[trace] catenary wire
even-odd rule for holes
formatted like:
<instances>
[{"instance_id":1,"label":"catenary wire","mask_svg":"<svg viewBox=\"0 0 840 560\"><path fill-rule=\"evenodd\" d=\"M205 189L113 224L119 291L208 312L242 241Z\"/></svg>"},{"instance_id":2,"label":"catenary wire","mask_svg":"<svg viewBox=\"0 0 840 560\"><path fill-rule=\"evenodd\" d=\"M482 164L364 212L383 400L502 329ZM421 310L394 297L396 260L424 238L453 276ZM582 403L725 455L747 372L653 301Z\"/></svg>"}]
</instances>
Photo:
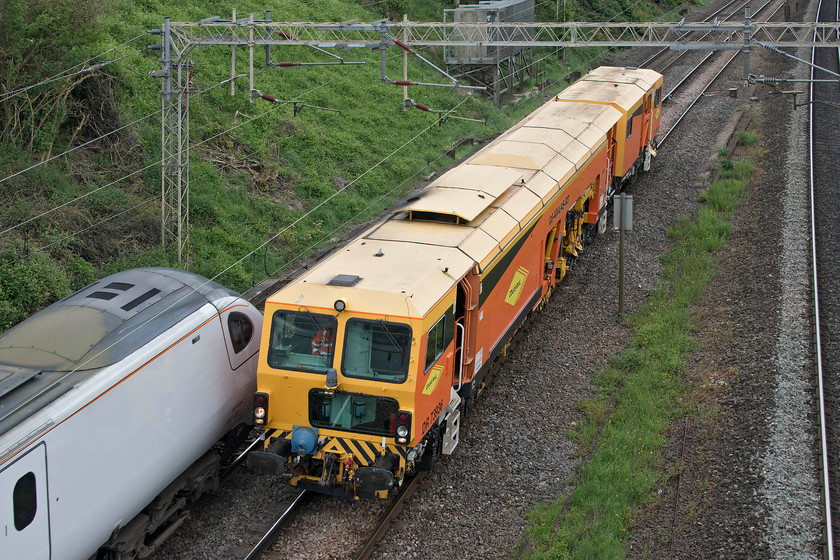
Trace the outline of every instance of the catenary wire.
<instances>
[{"instance_id":1,"label":"catenary wire","mask_svg":"<svg viewBox=\"0 0 840 560\"><path fill-rule=\"evenodd\" d=\"M130 43L135 41L147 33L141 33L132 39L92 57L61 72L34 84L6 92L0 93L0 101L5 101L10 98L42 85L77 74L84 72L85 68L75 71L74 70L80 66L84 66L92 61L102 57ZM118 59L106 62L109 64L145 50L146 49L140 49Z\"/></svg>"},{"instance_id":2,"label":"catenary wire","mask_svg":"<svg viewBox=\"0 0 840 560\"><path fill-rule=\"evenodd\" d=\"M157 161L117 179L113 181L48 210L36 216L0 231L0 236L25 225L50 213L87 197L105 188L129 178L156 165L161 164L163 160L157 160ZM231 78L229 78L195 94L197 96L244 75L238 75ZM254 119L261 118L272 111L268 111L242 123L235 125L229 129L221 132L210 139L217 137L221 134L228 132ZM162 109L136 120L131 124L136 123L161 113ZM1 180L0 183L4 181L31 169L37 166L33 166ZM117 131L115 130L99 137L100 139ZM91 142L89 142L72 149L74 150ZM196 144L200 145L209 140L209 139ZM120 130L130 125L126 125L117 129ZM68 150L65 154L73 150Z\"/></svg>"},{"instance_id":3,"label":"catenary wire","mask_svg":"<svg viewBox=\"0 0 840 560\"><path fill-rule=\"evenodd\" d=\"M90 196L95 193L158 165L163 161L159 160L144 167L84 194L79 196L40 214L4 230L0 231L0 235L23 226L46 215L76 202ZM199 146L235 129L273 112L279 108L279 106L257 116L244 121L238 124L194 145ZM300 95L303 97L308 95L329 84L329 82L324 83ZM98 225L125 213L126 210L93 225ZM68 238L91 229L91 226L65 237ZM132 208L132 210L159 197L156 196L145 201ZM213 173L212 171L192 181L195 182ZM198 93L199 95L213 88L208 88ZM50 247L56 243L38 249L41 250ZM6 263L0 267L1 269L12 263ZM245 75L238 75L233 78L243 77ZM353 69L350 69L345 75L350 73ZM217 84L211 87L216 87L222 84ZM230 79L224 81L227 83ZM17 262L18 259L11 262Z\"/></svg>"},{"instance_id":4,"label":"catenary wire","mask_svg":"<svg viewBox=\"0 0 840 560\"><path fill-rule=\"evenodd\" d=\"M142 168L86 193L21 222L0 231L0 236L24 226L50 213L90 196L95 193L162 163L162 158ZM280 105L252 118L243 121L217 134L195 144L194 148L200 146L255 120L266 116L279 109L281 105ZM152 117L161 113L164 109L160 109L114 131L108 133L56 156L52 158L59 157L94 141L104 137L133 124ZM230 78L221 81L193 95L198 96L238 78L246 77L246 74L239 74ZM0 180L0 183L45 163L50 160L46 160ZM329 84L329 81L301 95L307 95ZM193 181L197 181L211 173L208 173ZM345 75L356 69L352 67ZM175 100L173 106L180 101Z\"/></svg>"},{"instance_id":5,"label":"catenary wire","mask_svg":"<svg viewBox=\"0 0 840 560\"><path fill-rule=\"evenodd\" d=\"M363 209L358 212L353 216L342 223L331 231L327 233L320 239L296 255L290 258L282 265L270 273L266 271L269 276L276 274L296 262L315 248L344 228L357 221L363 215L368 212L388 196L397 191L402 189L404 185L419 175L421 171L430 167L446 155L445 151L435 159L426 163L411 175L393 188L375 199ZM249 254L256 254L256 249L255 251Z\"/></svg>"},{"instance_id":6,"label":"catenary wire","mask_svg":"<svg viewBox=\"0 0 840 560\"><path fill-rule=\"evenodd\" d=\"M142 206L159 199L158 195L143 201L127 209L99 221L89 226L75 232L65 235L52 243L45 245L29 251L26 255L0 265L1 270L18 262L27 258L31 254L42 252L62 243L85 232L95 228L112 220L118 217L133 211Z\"/></svg>"},{"instance_id":7,"label":"catenary wire","mask_svg":"<svg viewBox=\"0 0 840 560\"><path fill-rule=\"evenodd\" d=\"M107 133L65 151L10 175L0 179L0 183L4 182L38 167L58 158L66 155L78 149L91 144L133 125L160 114L164 111L164 107L154 112L139 118L134 121ZM245 74L240 74L223 80L193 95L194 96L201 95L219 86L239 78L245 77ZM0 235L17 228L23 225L30 220L0 231ZM176 100L167 109L178 104L180 101ZM227 131L232 130L238 126L235 126ZM266 116L264 114L257 117ZM195 145L202 145L200 143ZM56 208L62 207L63 205Z\"/></svg>"}]
</instances>

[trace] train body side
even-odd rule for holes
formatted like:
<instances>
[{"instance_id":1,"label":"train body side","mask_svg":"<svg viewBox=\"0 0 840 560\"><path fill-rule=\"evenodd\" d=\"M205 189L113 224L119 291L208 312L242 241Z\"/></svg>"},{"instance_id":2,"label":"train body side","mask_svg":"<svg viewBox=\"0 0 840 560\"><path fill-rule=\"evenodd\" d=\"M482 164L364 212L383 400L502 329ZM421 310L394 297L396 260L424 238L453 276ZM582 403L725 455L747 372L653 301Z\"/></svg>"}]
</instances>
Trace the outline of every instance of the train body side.
<instances>
[{"instance_id":1,"label":"train body side","mask_svg":"<svg viewBox=\"0 0 840 560\"><path fill-rule=\"evenodd\" d=\"M523 226L520 233L490 266L477 275L479 297L477 309L468 315L467 321L475 324L472 363L467 359L467 373L463 376L466 383L480 381L529 313L543 302L568 268L567 262L578 255L579 230L586 221L586 209L591 209L592 223L605 219L606 200L604 195L609 169L605 138L546 206L543 212L531 222ZM576 203L580 208L576 218L567 218L570 209L573 214ZM472 395L464 395L469 401L474 399L479 386L472 387Z\"/></svg>"},{"instance_id":2,"label":"train body side","mask_svg":"<svg viewBox=\"0 0 840 560\"><path fill-rule=\"evenodd\" d=\"M0 499L11 518L0 518L7 531L0 538L2 557L69 559L89 558L106 540L115 543L132 541L131 531L142 535L155 515L154 508L144 509L232 428L248 418L254 386L259 336L242 337L238 329L249 322L253 329L261 328L260 312L234 295L219 293L195 308L181 311L182 318L161 332L148 336L149 340L119 360L79 376L79 381L0 436ZM157 501L169 507L189 498L181 493L169 501ZM20 493L34 477L35 498ZM196 474L210 477L212 473L197 469ZM153 321L141 328L157 328ZM232 337L243 344L232 345Z\"/></svg>"}]
</instances>

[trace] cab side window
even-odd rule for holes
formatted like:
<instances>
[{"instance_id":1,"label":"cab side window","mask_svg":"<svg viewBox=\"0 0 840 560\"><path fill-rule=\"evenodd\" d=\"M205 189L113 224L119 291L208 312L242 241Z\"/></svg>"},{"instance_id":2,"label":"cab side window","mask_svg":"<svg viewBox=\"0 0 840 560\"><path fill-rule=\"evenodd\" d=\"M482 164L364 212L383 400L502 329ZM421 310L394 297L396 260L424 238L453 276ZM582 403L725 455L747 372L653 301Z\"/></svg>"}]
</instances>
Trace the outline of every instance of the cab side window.
<instances>
[{"instance_id":1,"label":"cab side window","mask_svg":"<svg viewBox=\"0 0 840 560\"><path fill-rule=\"evenodd\" d=\"M446 346L445 328L446 316L444 315L428 332L425 363L425 370L428 370L438 359L442 354Z\"/></svg>"},{"instance_id":2,"label":"cab side window","mask_svg":"<svg viewBox=\"0 0 840 560\"><path fill-rule=\"evenodd\" d=\"M654 108L659 107L660 103L661 103L662 93L662 88L660 85L660 87L656 89L654 97Z\"/></svg>"},{"instance_id":3,"label":"cab side window","mask_svg":"<svg viewBox=\"0 0 840 560\"><path fill-rule=\"evenodd\" d=\"M232 312L228 318L228 328L230 335L232 346L236 354L245 349L252 338L254 333L254 326L250 319L244 314L236 312Z\"/></svg>"},{"instance_id":4,"label":"cab side window","mask_svg":"<svg viewBox=\"0 0 840 560\"><path fill-rule=\"evenodd\" d=\"M632 115L628 117L627 124L627 130L626 139L630 138L632 134L632 129L633 119L641 114L643 109L641 104Z\"/></svg>"},{"instance_id":5,"label":"cab side window","mask_svg":"<svg viewBox=\"0 0 840 560\"><path fill-rule=\"evenodd\" d=\"M37 509L37 496L36 479L33 472L28 472L17 481L13 490L13 506L14 526L17 531L21 531L31 524L35 518Z\"/></svg>"}]
</instances>

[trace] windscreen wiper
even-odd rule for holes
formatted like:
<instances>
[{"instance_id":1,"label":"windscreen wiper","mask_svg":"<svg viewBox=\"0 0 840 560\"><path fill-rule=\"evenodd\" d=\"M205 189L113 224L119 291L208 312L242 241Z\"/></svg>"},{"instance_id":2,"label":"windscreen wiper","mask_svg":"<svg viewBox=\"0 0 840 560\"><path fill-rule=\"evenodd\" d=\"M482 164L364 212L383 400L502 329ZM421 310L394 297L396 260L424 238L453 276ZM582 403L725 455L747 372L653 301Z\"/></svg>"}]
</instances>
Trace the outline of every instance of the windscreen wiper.
<instances>
[{"instance_id":1,"label":"windscreen wiper","mask_svg":"<svg viewBox=\"0 0 840 560\"><path fill-rule=\"evenodd\" d=\"M378 322L389 339L391 343L397 351L404 355L405 352L405 348L399 344L395 337L388 328L386 324L382 319L378 319Z\"/></svg>"}]
</instances>

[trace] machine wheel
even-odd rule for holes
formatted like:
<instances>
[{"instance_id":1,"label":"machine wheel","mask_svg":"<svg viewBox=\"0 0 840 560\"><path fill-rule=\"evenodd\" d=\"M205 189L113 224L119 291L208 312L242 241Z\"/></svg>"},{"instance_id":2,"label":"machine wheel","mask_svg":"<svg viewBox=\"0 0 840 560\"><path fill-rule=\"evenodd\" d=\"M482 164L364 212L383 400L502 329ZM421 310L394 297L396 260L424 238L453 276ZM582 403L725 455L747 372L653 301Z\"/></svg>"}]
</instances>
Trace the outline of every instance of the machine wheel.
<instances>
[{"instance_id":1,"label":"machine wheel","mask_svg":"<svg viewBox=\"0 0 840 560\"><path fill-rule=\"evenodd\" d=\"M418 466L418 470L425 471L430 471L440 456L441 456L443 439L440 427L434 427L429 433L426 449Z\"/></svg>"},{"instance_id":2,"label":"machine wheel","mask_svg":"<svg viewBox=\"0 0 840 560\"><path fill-rule=\"evenodd\" d=\"M463 404L463 408L464 414L469 414L473 409L475 405L475 401L477 397L477 390L470 390L469 395L464 398Z\"/></svg>"}]
</instances>

